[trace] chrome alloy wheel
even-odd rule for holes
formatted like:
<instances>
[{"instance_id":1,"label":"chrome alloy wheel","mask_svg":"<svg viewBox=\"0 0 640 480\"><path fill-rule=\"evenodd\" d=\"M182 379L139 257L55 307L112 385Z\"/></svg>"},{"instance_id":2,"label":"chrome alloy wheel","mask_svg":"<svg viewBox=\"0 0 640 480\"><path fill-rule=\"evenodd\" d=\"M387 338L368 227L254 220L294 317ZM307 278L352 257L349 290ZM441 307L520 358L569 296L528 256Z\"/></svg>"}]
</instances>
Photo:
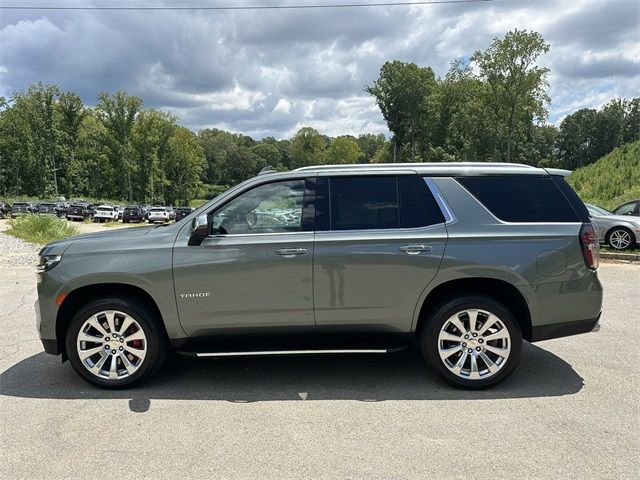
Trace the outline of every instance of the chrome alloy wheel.
<instances>
[{"instance_id":1,"label":"chrome alloy wheel","mask_svg":"<svg viewBox=\"0 0 640 480\"><path fill-rule=\"evenodd\" d=\"M77 351L80 361L89 372L98 377L111 380L119 380L127 377L135 373L143 363L147 352L147 340L143 330L139 323L129 315L120 311L108 310L93 315L83 323L77 337Z\"/></svg>"},{"instance_id":2,"label":"chrome alloy wheel","mask_svg":"<svg viewBox=\"0 0 640 480\"><path fill-rule=\"evenodd\" d=\"M485 310L473 309L465 309L451 316L444 324L440 331L438 338L438 352L443 363L450 371L459 377L474 380L489 378L502 369L508 360L511 349L511 338L508 330L503 322L495 315Z\"/></svg>"},{"instance_id":3,"label":"chrome alloy wheel","mask_svg":"<svg viewBox=\"0 0 640 480\"><path fill-rule=\"evenodd\" d=\"M610 244L613 248L621 250L628 248L631 243L631 235L628 231L624 230L615 230L610 234L609 241Z\"/></svg>"}]
</instances>

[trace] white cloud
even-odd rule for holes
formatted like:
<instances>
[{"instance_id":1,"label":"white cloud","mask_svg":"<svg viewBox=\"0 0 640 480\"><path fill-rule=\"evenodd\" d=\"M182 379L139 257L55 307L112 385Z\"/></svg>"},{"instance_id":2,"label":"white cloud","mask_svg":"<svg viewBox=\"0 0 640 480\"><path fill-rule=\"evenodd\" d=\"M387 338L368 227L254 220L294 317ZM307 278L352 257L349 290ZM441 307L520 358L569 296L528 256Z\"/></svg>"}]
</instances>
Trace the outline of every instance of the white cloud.
<instances>
[{"instance_id":1,"label":"white cloud","mask_svg":"<svg viewBox=\"0 0 640 480\"><path fill-rule=\"evenodd\" d=\"M279 99L272 111L272 113L279 113L287 115L290 113L291 107L291 103L282 97L281 99Z\"/></svg>"},{"instance_id":2,"label":"white cloud","mask_svg":"<svg viewBox=\"0 0 640 480\"><path fill-rule=\"evenodd\" d=\"M499 1L488 3L381 8L289 11L196 12L130 12L64 11L3 12L0 22L0 95L6 96L37 81L59 84L63 90L75 90L89 104L95 103L97 92L124 89L143 98L146 106L166 109L179 116L181 123L193 129L215 126L256 136L289 136L302 126L310 125L329 135L356 134L366 131L386 133L386 126L372 98L363 89L374 81L385 60L397 59L431 66L437 75L444 76L454 56L469 56L512 28L538 30L551 45L551 51L540 62L550 68L550 121L556 122L576 108L598 106L614 96L637 97L640 80L640 10L634 0L582 1L539 0L535 2Z\"/></svg>"}]
</instances>

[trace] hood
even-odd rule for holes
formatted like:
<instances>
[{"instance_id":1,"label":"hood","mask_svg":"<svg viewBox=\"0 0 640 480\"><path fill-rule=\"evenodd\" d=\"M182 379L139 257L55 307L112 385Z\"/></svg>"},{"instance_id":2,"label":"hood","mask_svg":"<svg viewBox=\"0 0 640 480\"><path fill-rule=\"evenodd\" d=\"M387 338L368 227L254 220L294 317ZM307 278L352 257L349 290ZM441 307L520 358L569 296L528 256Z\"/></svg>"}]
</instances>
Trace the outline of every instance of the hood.
<instances>
[{"instance_id":1,"label":"hood","mask_svg":"<svg viewBox=\"0 0 640 480\"><path fill-rule=\"evenodd\" d=\"M624 223L629 223L640 224L640 217L636 216L628 215L617 215L613 214L611 215L592 217L596 222L600 220L604 221L608 221Z\"/></svg>"},{"instance_id":2,"label":"hood","mask_svg":"<svg viewBox=\"0 0 640 480\"><path fill-rule=\"evenodd\" d=\"M41 250L39 255L48 254L61 254L71 245L78 242L109 241L119 239L126 239L140 237L147 235L155 227L150 226L146 227L139 227L121 228L100 232L89 233L62 239L52 242L44 246Z\"/></svg>"}]
</instances>

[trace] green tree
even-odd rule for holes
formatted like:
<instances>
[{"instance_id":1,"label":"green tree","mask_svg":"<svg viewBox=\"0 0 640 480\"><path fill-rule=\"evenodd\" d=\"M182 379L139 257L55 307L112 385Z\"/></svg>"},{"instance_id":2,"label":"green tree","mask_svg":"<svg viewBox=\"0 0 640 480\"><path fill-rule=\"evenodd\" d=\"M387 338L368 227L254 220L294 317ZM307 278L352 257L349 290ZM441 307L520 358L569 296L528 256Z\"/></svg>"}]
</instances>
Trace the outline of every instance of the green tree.
<instances>
[{"instance_id":1,"label":"green tree","mask_svg":"<svg viewBox=\"0 0 640 480\"><path fill-rule=\"evenodd\" d=\"M303 127L295 134L291 141L291 149L290 149L292 161L290 167L294 168L324 163L325 151L327 146L324 137L316 130L310 127Z\"/></svg>"},{"instance_id":2,"label":"green tree","mask_svg":"<svg viewBox=\"0 0 640 480\"><path fill-rule=\"evenodd\" d=\"M165 194L164 189L167 184L166 173L166 166L168 150L168 142L176 127L174 115L151 109L144 110L139 113L132 131L131 143L133 152L136 156L135 162L138 167L137 198L144 199L152 204L164 201Z\"/></svg>"},{"instance_id":3,"label":"green tree","mask_svg":"<svg viewBox=\"0 0 640 480\"><path fill-rule=\"evenodd\" d=\"M96 108L107 134L104 138L106 144L110 150L115 169L122 173L122 191L128 192L128 201L133 202L133 185L132 181L136 171L136 167L131 154L131 138L136 116L142 106L142 100L138 97L130 95L123 91L118 91L112 95L103 92L98 95L99 102Z\"/></svg>"},{"instance_id":4,"label":"green tree","mask_svg":"<svg viewBox=\"0 0 640 480\"><path fill-rule=\"evenodd\" d=\"M504 159L508 162L512 160L512 151L514 135L523 123L530 123L535 119L543 122L547 116L546 104L550 101L546 93L548 69L536 66L536 61L540 55L549 51L549 46L539 33L516 29L509 32L501 39L496 37L487 50L475 52L472 58L479 68L480 76L489 86L488 104L496 126L496 146L503 134L506 139L506 143Z\"/></svg>"},{"instance_id":5,"label":"green tree","mask_svg":"<svg viewBox=\"0 0 640 480\"><path fill-rule=\"evenodd\" d=\"M189 201L197 196L202 186L201 178L205 163L202 148L196 135L185 127L176 127L175 132L168 140L167 171L168 186L165 201L171 204L178 204L189 205Z\"/></svg>"},{"instance_id":6,"label":"green tree","mask_svg":"<svg viewBox=\"0 0 640 480\"><path fill-rule=\"evenodd\" d=\"M74 190L74 185L71 178L68 174L69 166L75 163L80 130L87 113L80 97L71 91L61 94L57 103L59 138L59 159L58 168L59 176L65 192L69 196Z\"/></svg>"},{"instance_id":7,"label":"green tree","mask_svg":"<svg viewBox=\"0 0 640 480\"><path fill-rule=\"evenodd\" d=\"M399 159L402 147L406 144L409 150L406 156L408 160L418 160L431 144L437 120L435 116L437 102L438 86L433 70L429 67L419 67L415 64L398 61L392 61L384 64L381 68L379 77L372 85L365 88L367 92L374 96L390 131L395 135L392 140L394 145L393 156L395 162Z\"/></svg>"},{"instance_id":8,"label":"green tree","mask_svg":"<svg viewBox=\"0 0 640 480\"><path fill-rule=\"evenodd\" d=\"M363 156L363 152L359 148L357 140L351 136L339 136L332 141L326 152L326 162L329 164L353 164L358 163Z\"/></svg>"},{"instance_id":9,"label":"green tree","mask_svg":"<svg viewBox=\"0 0 640 480\"><path fill-rule=\"evenodd\" d=\"M360 160L363 163L371 163L377 151L385 144L386 140L384 134L376 134L365 133L358 136L357 141L359 147L363 154Z\"/></svg>"}]
</instances>

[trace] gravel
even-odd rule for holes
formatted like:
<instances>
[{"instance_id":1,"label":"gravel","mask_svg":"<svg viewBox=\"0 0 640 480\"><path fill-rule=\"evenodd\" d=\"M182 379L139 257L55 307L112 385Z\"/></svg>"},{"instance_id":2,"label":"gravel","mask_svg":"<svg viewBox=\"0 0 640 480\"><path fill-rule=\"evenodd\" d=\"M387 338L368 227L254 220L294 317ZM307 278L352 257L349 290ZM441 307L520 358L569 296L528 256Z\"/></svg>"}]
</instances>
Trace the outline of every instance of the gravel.
<instances>
[{"instance_id":1,"label":"gravel","mask_svg":"<svg viewBox=\"0 0 640 480\"><path fill-rule=\"evenodd\" d=\"M32 266L36 265L37 261L37 255L41 247L18 238L6 234L1 230L6 230L8 226L5 221L0 230L0 266L5 267Z\"/></svg>"}]
</instances>

